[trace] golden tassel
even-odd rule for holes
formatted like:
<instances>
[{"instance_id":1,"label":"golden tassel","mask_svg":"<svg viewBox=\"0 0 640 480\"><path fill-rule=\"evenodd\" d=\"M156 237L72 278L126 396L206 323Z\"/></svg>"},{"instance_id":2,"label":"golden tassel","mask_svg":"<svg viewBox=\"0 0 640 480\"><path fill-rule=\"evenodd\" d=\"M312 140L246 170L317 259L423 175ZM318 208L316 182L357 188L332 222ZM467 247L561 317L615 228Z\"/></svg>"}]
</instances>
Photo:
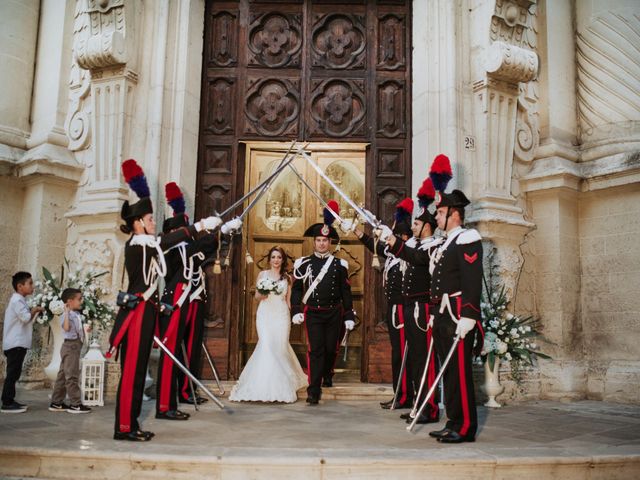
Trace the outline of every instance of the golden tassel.
<instances>
[{"instance_id":1,"label":"golden tassel","mask_svg":"<svg viewBox=\"0 0 640 480\"><path fill-rule=\"evenodd\" d=\"M246 264L249 265L254 263L254 261L249 251L247 250L246 249L245 260Z\"/></svg>"},{"instance_id":2,"label":"golden tassel","mask_svg":"<svg viewBox=\"0 0 640 480\"><path fill-rule=\"evenodd\" d=\"M372 261L372 265L371 263L372 268L378 269L382 266L381 265L377 254L374 254Z\"/></svg>"},{"instance_id":3,"label":"golden tassel","mask_svg":"<svg viewBox=\"0 0 640 480\"><path fill-rule=\"evenodd\" d=\"M220 261L219 259L216 259L214 263L213 269L213 273L217 275L221 274L222 273Z\"/></svg>"},{"instance_id":4,"label":"golden tassel","mask_svg":"<svg viewBox=\"0 0 640 480\"><path fill-rule=\"evenodd\" d=\"M216 257L213 268L213 274L217 275L222 273L220 259L221 243L221 233L219 229L218 232L218 243Z\"/></svg>"}]
</instances>

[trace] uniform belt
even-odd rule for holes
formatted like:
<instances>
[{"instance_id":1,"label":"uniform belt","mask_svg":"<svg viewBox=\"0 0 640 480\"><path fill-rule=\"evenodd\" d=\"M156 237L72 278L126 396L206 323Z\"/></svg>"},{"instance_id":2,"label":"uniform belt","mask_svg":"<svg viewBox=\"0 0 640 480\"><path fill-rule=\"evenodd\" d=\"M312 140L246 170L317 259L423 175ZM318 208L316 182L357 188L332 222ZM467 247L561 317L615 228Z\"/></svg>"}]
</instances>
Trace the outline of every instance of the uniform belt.
<instances>
[{"instance_id":1,"label":"uniform belt","mask_svg":"<svg viewBox=\"0 0 640 480\"><path fill-rule=\"evenodd\" d=\"M337 304L326 307L322 307L318 306L307 305L308 310L321 311L327 311L334 310L341 307L341 304Z\"/></svg>"}]
</instances>

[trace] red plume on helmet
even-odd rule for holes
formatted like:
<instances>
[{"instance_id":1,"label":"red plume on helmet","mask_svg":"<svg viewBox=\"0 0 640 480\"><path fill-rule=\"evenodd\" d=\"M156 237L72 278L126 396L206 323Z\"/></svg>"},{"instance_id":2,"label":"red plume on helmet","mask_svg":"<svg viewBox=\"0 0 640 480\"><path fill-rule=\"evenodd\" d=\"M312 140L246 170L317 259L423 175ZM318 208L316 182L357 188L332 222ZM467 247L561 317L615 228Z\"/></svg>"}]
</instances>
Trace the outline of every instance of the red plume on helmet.
<instances>
[{"instance_id":1,"label":"red plume on helmet","mask_svg":"<svg viewBox=\"0 0 640 480\"><path fill-rule=\"evenodd\" d=\"M395 222L400 222L409 220L412 214L413 214L414 204L413 200L408 197L399 202L396 206L396 211L394 217Z\"/></svg>"},{"instance_id":2,"label":"red plume on helmet","mask_svg":"<svg viewBox=\"0 0 640 480\"><path fill-rule=\"evenodd\" d=\"M443 193L452 177L452 171L449 158L445 154L440 154L435 157L430 169L429 176L432 181L434 190Z\"/></svg>"},{"instance_id":3,"label":"red plume on helmet","mask_svg":"<svg viewBox=\"0 0 640 480\"><path fill-rule=\"evenodd\" d=\"M130 187L136 194L140 198L150 197L150 193L146 178L142 169L134 159L129 159L122 163L122 170L125 181L129 184Z\"/></svg>"},{"instance_id":4,"label":"red plume on helmet","mask_svg":"<svg viewBox=\"0 0 640 480\"><path fill-rule=\"evenodd\" d=\"M417 194L418 199L418 203L421 208L425 209L432 203L435 198L435 191L434 186L430 177L427 177L423 182Z\"/></svg>"},{"instance_id":5,"label":"red plume on helmet","mask_svg":"<svg viewBox=\"0 0 640 480\"><path fill-rule=\"evenodd\" d=\"M325 225L332 225L335 220L335 218L329 210L330 209L335 213L339 215L340 211L339 204L334 200L329 200L327 203L328 208L325 207L323 210L323 216Z\"/></svg>"},{"instance_id":6,"label":"red plume on helmet","mask_svg":"<svg viewBox=\"0 0 640 480\"><path fill-rule=\"evenodd\" d=\"M175 182L171 182L165 185L165 194L168 204L172 207L174 216L184 214L186 209L184 197L180 188Z\"/></svg>"}]
</instances>

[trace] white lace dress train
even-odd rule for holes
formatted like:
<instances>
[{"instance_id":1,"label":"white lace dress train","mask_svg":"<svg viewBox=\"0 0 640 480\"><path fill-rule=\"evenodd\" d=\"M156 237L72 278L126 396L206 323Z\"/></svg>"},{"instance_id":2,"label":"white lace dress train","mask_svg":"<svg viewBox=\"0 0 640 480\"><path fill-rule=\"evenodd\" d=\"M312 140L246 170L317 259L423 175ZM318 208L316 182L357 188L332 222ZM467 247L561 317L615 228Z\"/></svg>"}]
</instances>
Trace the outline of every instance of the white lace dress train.
<instances>
[{"instance_id":1,"label":"white lace dress train","mask_svg":"<svg viewBox=\"0 0 640 480\"><path fill-rule=\"evenodd\" d=\"M284 402L289 403L297 401L297 390L308 385L308 381L289 342L289 335L291 326L289 309L286 300L288 284L286 280L281 280L284 284L284 292L279 295L272 293L259 304L256 315L256 326L259 340L253 353L243 370L237 383L232 389L229 399L235 401Z\"/></svg>"}]
</instances>

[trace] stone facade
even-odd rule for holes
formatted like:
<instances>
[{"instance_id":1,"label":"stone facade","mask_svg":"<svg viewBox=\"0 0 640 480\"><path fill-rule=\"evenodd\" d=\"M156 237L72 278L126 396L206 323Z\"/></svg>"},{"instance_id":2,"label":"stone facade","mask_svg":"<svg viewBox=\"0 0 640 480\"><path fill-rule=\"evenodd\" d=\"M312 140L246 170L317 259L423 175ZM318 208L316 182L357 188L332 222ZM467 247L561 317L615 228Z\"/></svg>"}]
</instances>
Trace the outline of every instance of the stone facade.
<instances>
[{"instance_id":1,"label":"stone facade","mask_svg":"<svg viewBox=\"0 0 640 480\"><path fill-rule=\"evenodd\" d=\"M640 257L634 250L640 227L640 100L638 96L640 9L634 0L578 2L541 0L413 0L413 33L413 101L412 116L414 192L425 176L432 157L443 151L454 160L454 185L465 190L475 202L467 220L479 229L519 312L540 316L548 342L543 349L554 357L527 372L522 387L509 387L510 398L593 398L636 403L640 397L640 334L634 331L639 311ZM66 255L74 264L97 267L112 272L107 280L113 289L120 287L123 237L117 231L119 208L128 193L118 169L125 158L136 157L146 170L159 216L165 211L159 186L176 179L186 192L188 209L193 212L196 180L204 0L144 2L140 0L33 0L0 4L0 58L6 67L0 73L0 184L1 216L0 305L3 309L10 292L8 276L18 268L38 272L42 265L59 266ZM35 366L28 378L39 380Z\"/></svg>"}]
</instances>

